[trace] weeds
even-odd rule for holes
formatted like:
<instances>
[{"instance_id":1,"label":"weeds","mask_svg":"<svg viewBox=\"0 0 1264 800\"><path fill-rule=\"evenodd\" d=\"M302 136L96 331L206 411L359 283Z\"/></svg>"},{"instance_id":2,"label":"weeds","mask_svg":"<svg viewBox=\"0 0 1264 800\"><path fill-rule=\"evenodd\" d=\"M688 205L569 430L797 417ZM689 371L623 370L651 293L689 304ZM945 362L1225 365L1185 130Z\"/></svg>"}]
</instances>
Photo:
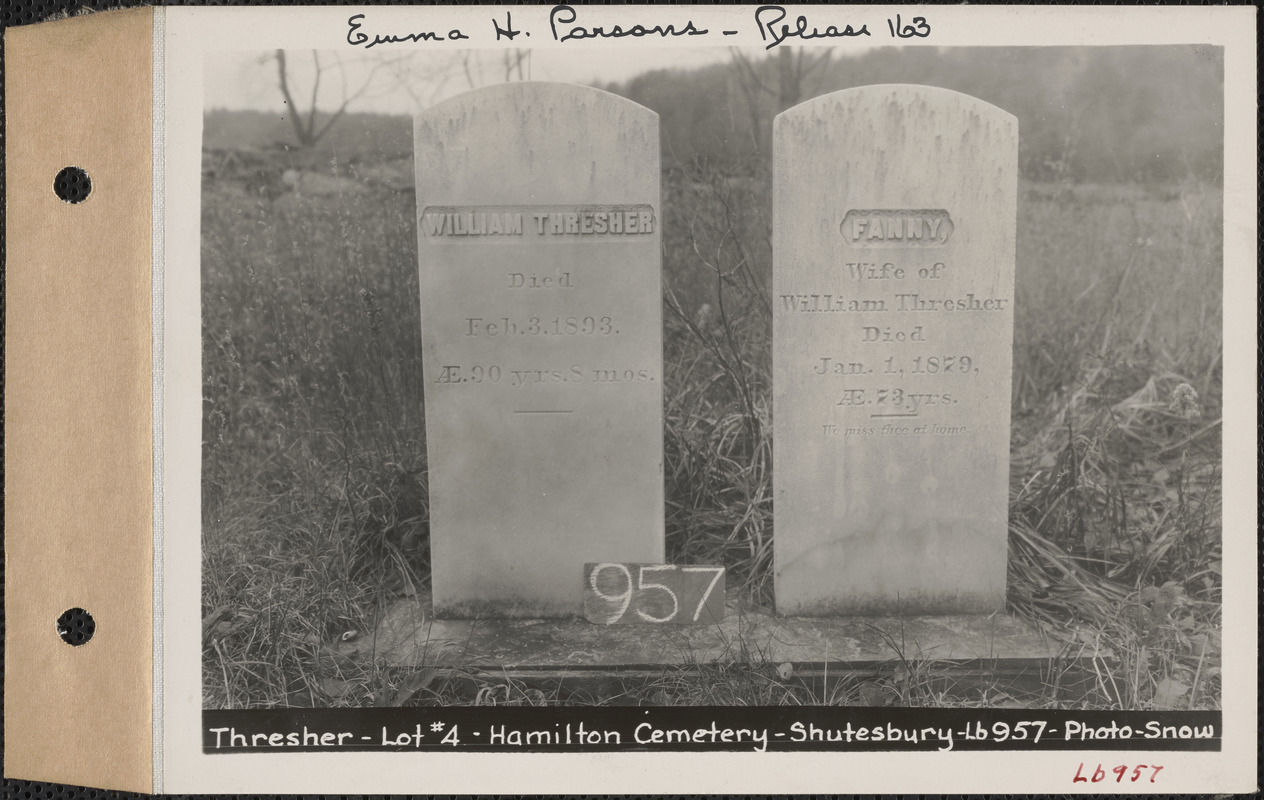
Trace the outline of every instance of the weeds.
<instances>
[{"instance_id":1,"label":"weeds","mask_svg":"<svg viewBox=\"0 0 1264 800\"><path fill-rule=\"evenodd\" d=\"M599 703L996 705L1053 703L1050 693L1024 694L1004 684L968 694L923 661L902 662L894 642L891 668L869 674L803 675L749 653L729 665L685 665L605 694L582 698L496 676L390 667L363 643L390 604L429 593L428 502L413 195L403 190L411 165L399 161L400 177L370 159L298 163L285 151L235 160L215 151L202 203L204 706L221 707ZM1104 646L1088 705L1110 708L1206 708L1219 706L1221 570L1220 489L1220 214L1214 190L1192 185L1164 189L1027 185L1019 207L1009 577L1011 609L1062 637L1070 656ZM664 439L668 558L679 563L724 563L741 603L772 604L770 201L757 165L701 164L664 173Z\"/></svg>"}]
</instances>

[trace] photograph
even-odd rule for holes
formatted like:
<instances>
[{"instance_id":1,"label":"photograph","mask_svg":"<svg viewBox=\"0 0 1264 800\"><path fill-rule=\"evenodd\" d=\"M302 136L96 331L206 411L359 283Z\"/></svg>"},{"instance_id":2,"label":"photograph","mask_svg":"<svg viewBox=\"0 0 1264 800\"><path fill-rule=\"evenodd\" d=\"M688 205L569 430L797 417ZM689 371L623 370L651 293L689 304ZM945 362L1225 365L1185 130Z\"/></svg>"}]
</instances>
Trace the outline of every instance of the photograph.
<instances>
[{"instance_id":1,"label":"photograph","mask_svg":"<svg viewBox=\"0 0 1264 800\"><path fill-rule=\"evenodd\" d=\"M200 495L201 707L208 711L449 707L815 707L1219 712L1222 707L1222 449L1225 241L1225 48L1211 45L880 46L886 38L737 47L641 44L635 48L440 48L404 47L349 10L347 43L339 49L208 49L202 58L201 178L200 195Z\"/></svg>"}]
</instances>

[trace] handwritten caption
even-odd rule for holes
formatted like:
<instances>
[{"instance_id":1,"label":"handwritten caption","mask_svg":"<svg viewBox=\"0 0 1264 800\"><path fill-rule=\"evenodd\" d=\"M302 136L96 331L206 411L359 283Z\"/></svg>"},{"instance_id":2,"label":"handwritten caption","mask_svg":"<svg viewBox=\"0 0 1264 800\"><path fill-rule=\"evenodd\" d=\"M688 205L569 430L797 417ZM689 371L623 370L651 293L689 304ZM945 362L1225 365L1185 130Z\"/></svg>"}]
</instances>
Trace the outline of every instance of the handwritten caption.
<instances>
[{"instance_id":1,"label":"handwritten caption","mask_svg":"<svg viewBox=\"0 0 1264 800\"><path fill-rule=\"evenodd\" d=\"M1086 782L1099 783L1107 778L1107 772L1100 762L1090 770L1091 777L1084 775L1085 763L1081 761L1071 782L1080 783ZM1139 764L1132 767L1129 782L1135 783L1145 775L1149 775L1149 783L1156 783L1159 772L1165 768L1160 765ZM1129 765L1121 764L1110 768L1109 772L1115 774L1115 783L1123 783L1125 775L1129 774Z\"/></svg>"},{"instance_id":2,"label":"handwritten caption","mask_svg":"<svg viewBox=\"0 0 1264 800\"><path fill-rule=\"evenodd\" d=\"M786 43L882 36L898 40L929 38L933 31L926 16L907 16L900 14L882 19L871 33L869 21L845 20L843 11L836 8L791 16L783 6L763 5L754 9L751 23L768 51ZM713 30L700 27L691 19L666 23L648 18L595 25L571 5L555 5L547 12L547 31L536 29L558 43L604 40L640 39L659 40L686 37L721 39L742 34L742 29ZM427 29L385 31L375 28L365 13L352 14L347 21L346 43L367 49L379 46L451 42L498 41L517 41L519 36L529 39L533 32L520 22L515 27L512 11L506 11L503 17L490 17L486 26L466 27L440 25ZM647 15L657 11L641 7L627 13ZM609 18L607 9L601 16Z\"/></svg>"}]
</instances>

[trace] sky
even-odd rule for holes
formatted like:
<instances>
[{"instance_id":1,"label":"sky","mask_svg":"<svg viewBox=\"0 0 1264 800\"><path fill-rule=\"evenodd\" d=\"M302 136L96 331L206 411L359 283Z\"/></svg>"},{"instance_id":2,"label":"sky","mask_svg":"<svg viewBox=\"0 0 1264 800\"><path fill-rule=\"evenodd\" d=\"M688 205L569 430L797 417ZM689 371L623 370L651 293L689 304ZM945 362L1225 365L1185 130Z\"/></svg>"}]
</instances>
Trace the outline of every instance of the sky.
<instances>
[{"instance_id":1,"label":"sky","mask_svg":"<svg viewBox=\"0 0 1264 800\"><path fill-rule=\"evenodd\" d=\"M351 111L411 114L449 96L505 81L505 50L473 50L456 53L415 53L409 56L347 56L345 52L323 51L318 56L323 74L319 94L319 108L337 108L345 90L352 95L370 79L370 86L349 106ZM524 50L523 79L588 84L627 80L643 72L667 68L694 68L730 60L730 49L721 47L677 48L605 48L597 58L595 49L552 49ZM272 111L283 107L274 52L223 51L207 54L204 73L204 107ZM287 63L291 92L305 103L311 92L314 67L313 51L287 51ZM761 49L750 55L760 57Z\"/></svg>"}]
</instances>

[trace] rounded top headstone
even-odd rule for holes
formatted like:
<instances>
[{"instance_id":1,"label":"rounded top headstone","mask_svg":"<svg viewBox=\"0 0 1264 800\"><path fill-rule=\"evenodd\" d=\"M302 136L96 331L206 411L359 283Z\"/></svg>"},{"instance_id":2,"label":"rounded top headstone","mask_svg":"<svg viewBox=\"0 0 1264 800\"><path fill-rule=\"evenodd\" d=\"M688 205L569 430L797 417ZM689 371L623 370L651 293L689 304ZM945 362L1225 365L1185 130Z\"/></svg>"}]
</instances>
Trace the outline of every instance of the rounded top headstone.
<instances>
[{"instance_id":1,"label":"rounded top headstone","mask_svg":"<svg viewBox=\"0 0 1264 800\"><path fill-rule=\"evenodd\" d=\"M437 617L567 616L582 613L585 563L657 563L663 560L661 201L658 115L617 95L580 85L528 82L495 86L456 96L416 116L418 255L427 438L433 607Z\"/></svg>"},{"instance_id":2,"label":"rounded top headstone","mask_svg":"<svg viewBox=\"0 0 1264 800\"><path fill-rule=\"evenodd\" d=\"M817 96L789 108L777 115L774 122L810 114L820 114L826 111L845 112L876 104L893 103L912 105L919 103L933 105L935 109L946 109L955 106L962 110L991 115L1017 126L1017 117L1001 108L971 95L940 87L916 84L872 84L837 91Z\"/></svg>"},{"instance_id":3,"label":"rounded top headstone","mask_svg":"<svg viewBox=\"0 0 1264 800\"><path fill-rule=\"evenodd\" d=\"M544 81L521 81L503 83L471 90L443 100L418 113L418 117L450 111L452 107L470 103L519 102L523 100L532 100L546 104L558 101L572 102L576 98L591 99L594 103L625 107L642 112L657 118L657 113L646 107L622 96L597 88L581 84Z\"/></svg>"},{"instance_id":4,"label":"rounded top headstone","mask_svg":"<svg viewBox=\"0 0 1264 800\"><path fill-rule=\"evenodd\" d=\"M1005 600L1017 173L1016 117L974 97L935 87L896 84L859 87L811 99L777 116L773 139L773 340L775 591L778 611L787 614L902 614L990 613L1003 608Z\"/></svg>"},{"instance_id":5,"label":"rounded top headstone","mask_svg":"<svg viewBox=\"0 0 1264 800\"><path fill-rule=\"evenodd\" d=\"M618 202L642 195L641 186L654 195L636 201L657 203L657 183L644 180L644 164L659 159L659 125L657 113L625 98L585 85L545 82L514 82L478 89L447 99L417 114L413 123L419 197L426 198L432 189L456 202L532 203L548 197L549 202Z\"/></svg>"}]
</instances>

